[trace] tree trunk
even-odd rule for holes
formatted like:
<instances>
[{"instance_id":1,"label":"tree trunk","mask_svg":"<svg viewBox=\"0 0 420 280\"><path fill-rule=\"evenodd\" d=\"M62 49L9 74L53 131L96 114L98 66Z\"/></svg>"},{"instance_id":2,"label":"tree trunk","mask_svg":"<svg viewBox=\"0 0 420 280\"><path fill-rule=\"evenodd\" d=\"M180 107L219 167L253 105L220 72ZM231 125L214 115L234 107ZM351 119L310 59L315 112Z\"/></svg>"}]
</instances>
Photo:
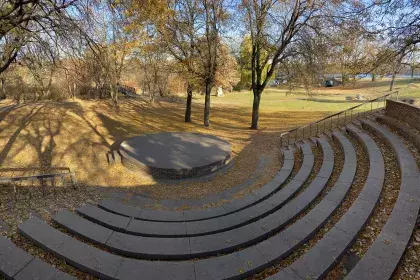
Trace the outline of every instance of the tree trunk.
<instances>
[{"instance_id":1,"label":"tree trunk","mask_svg":"<svg viewBox=\"0 0 420 280\"><path fill-rule=\"evenodd\" d=\"M210 119L210 101L212 85L210 82L206 82L205 87L205 97L204 116L204 126L208 127L210 124L209 117Z\"/></svg>"},{"instance_id":2,"label":"tree trunk","mask_svg":"<svg viewBox=\"0 0 420 280\"><path fill-rule=\"evenodd\" d=\"M114 89L115 96L114 97L114 103L116 108L118 108L118 90L116 89Z\"/></svg>"},{"instance_id":3,"label":"tree trunk","mask_svg":"<svg viewBox=\"0 0 420 280\"><path fill-rule=\"evenodd\" d=\"M349 76L346 74L342 74L342 85L343 87L346 86L349 81Z\"/></svg>"},{"instance_id":4,"label":"tree trunk","mask_svg":"<svg viewBox=\"0 0 420 280\"><path fill-rule=\"evenodd\" d=\"M72 97L74 100L76 96L76 92L77 88L75 81L73 84L73 92Z\"/></svg>"},{"instance_id":5,"label":"tree trunk","mask_svg":"<svg viewBox=\"0 0 420 280\"><path fill-rule=\"evenodd\" d=\"M253 93L254 97L253 101L252 120L251 129L258 129L259 113L259 108L262 90L258 89L253 89Z\"/></svg>"},{"instance_id":6,"label":"tree trunk","mask_svg":"<svg viewBox=\"0 0 420 280\"><path fill-rule=\"evenodd\" d=\"M116 108L118 107L118 91L116 87L110 83L109 88L110 90L111 100L115 109Z\"/></svg>"},{"instance_id":7,"label":"tree trunk","mask_svg":"<svg viewBox=\"0 0 420 280\"><path fill-rule=\"evenodd\" d=\"M0 99L4 99L6 98L5 83L4 78L0 78L1 87L0 98Z\"/></svg>"},{"instance_id":8,"label":"tree trunk","mask_svg":"<svg viewBox=\"0 0 420 280\"><path fill-rule=\"evenodd\" d=\"M411 77L413 80L414 76L414 69L416 68L412 67L411 70Z\"/></svg>"},{"instance_id":9,"label":"tree trunk","mask_svg":"<svg viewBox=\"0 0 420 280\"><path fill-rule=\"evenodd\" d=\"M393 72L392 79L390 85L390 89L388 90L392 91L394 87L396 74L394 73Z\"/></svg>"},{"instance_id":10,"label":"tree trunk","mask_svg":"<svg viewBox=\"0 0 420 280\"><path fill-rule=\"evenodd\" d=\"M188 82L187 89L187 100L186 107L185 118L185 122L191 122L191 111L192 99L193 89L191 84L189 83Z\"/></svg>"},{"instance_id":11,"label":"tree trunk","mask_svg":"<svg viewBox=\"0 0 420 280\"><path fill-rule=\"evenodd\" d=\"M376 74L372 73L371 75L372 77L371 81L374 82L376 81Z\"/></svg>"},{"instance_id":12,"label":"tree trunk","mask_svg":"<svg viewBox=\"0 0 420 280\"><path fill-rule=\"evenodd\" d=\"M11 54L7 59L6 57L6 62L4 64L0 65L0 74L4 72L16 58L20 48L19 48L15 50L13 54Z\"/></svg>"}]
</instances>

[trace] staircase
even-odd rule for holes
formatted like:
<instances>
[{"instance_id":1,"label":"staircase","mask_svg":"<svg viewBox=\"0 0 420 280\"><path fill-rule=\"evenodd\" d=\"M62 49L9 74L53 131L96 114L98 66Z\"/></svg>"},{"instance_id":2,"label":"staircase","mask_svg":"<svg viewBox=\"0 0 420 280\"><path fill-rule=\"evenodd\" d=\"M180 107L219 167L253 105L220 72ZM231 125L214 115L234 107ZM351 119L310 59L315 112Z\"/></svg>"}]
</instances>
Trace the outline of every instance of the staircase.
<instances>
[{"instance_id":1,"label":"staircase","mask_svg":"<svg viewBox=\"0 0 420 280\"><path fill-rule=\"evenodd\" d=\"M31 218L19 225L19 232L43 250L79 270L101 279L260 279L334 279L333 274L352 254L352 248L364 238L362 233L370 227L373 220L383 219L384 223L376 232L363 255L343 274L335 279L391 279L407 248L416 225L420 204L420 174L418 164L408 143L420 149L419 130L408 122L399 120L397 115L387 111L383 113L362 114L348 122L338 122L328 133L308 134L306 138L290 143L283 150L283 164L277 175L269 183L250 194L217 207L178 211L148 209L114 200L106 200L96 205L86 204L74 212L64 211L57 213L50 224L36 217ZM14 279L33 279L44 273L46 264L32 257L29 265L20 258L5 258L20 248L8 246L8 253L0 252L0 272L6 277ZM385 181L389 184L392 173L398 173L396 193L387 193ZM389 213L380 208L384 196L394 196ZM391 170L387 164L394 161L396 168ZM0 239L0 248L3 244L8 240ZM53 269L51 275L61 273ZM219 199L223 199L225 194L221 192ZM301 163L297 164L297 158L302 158ZM54 279L42 277L38 279Z\"/></svg>"}]
</instances>

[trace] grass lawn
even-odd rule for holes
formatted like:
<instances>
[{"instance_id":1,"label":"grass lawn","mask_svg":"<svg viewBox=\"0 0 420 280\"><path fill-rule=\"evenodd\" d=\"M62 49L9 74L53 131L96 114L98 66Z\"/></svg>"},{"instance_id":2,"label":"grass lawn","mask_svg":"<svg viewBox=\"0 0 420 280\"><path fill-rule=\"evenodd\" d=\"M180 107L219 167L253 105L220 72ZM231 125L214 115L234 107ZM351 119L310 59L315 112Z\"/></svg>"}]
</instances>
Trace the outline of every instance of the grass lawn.
<instances>
[{"instance_id":1,"label":"grass lawn","mask_svg":"<svg viewBox=\"0 0 420 280\"><path fill-rule=\"evenodd\" d=\"M115 111L107 100L94 101L72 100L64 102L44 102L24 104L2 116L0 124L0 160L1 168L36 167L46 173L57 167L70 167L82 185L111 187L123 187L158 198L197 197L215 193L239 184L252 175L262 155L270 156L271 161L258 185L262 185L274 175L280 164L279 149L279 136L282 131L316 120L332 113L354 106L359 103L345 101L345 96L361 93L370 99L383 94L388 86L388 81L375 82L361 81L353 88L323 88L315 91L316 95L309 97L302 91L295 91L293 95L286 95L286 89L267 89L263 94L261 103L260 124L261 130L257 132L249 130L252 100L252 94L248 92L228 93L223 97L212 97L211 127L207 128L202 125L203 97L198 95L194 97L193 110L193 121L190 125L183 122L184 102L157 101L152 105L140 99L121 98L119 111ZM108 166L106 154L114 143L139 134L160 132L162 131L190 131L208 133L222 137L232 144L235 163L229 174L221 175L211 182L191 182L169 186L160 183L147 174L134 173L119 165ZM412 84L406 80L398 80L395 88L406 96L420 97L420 83ZM3 106L10 101L2 101Z\"/></svg>"},{"instance_id":2,"label":"grass lawn","mask_svg":"<svg viewBox=\"0 0 420 280\"><path fill-rule=\"evenodd\" d=\"M390 79L385 78L378 82L373 82L366 80L359 81L356 85L343 88L342 86L327 88L325 87L314 89L311 96L306 93L304 89L297 89L293 91L291 95L287 95L289 89L283 88L267 88L263 93L261 101L261 108L262 112L294 111L306 110L310 110L330 113L339 111L360 104L357 102L347 102L344 97L351 96L354 98L358 93L364 96L368 99L373 99L383 95L389 93L389 87ZM212 103L215 104L231 105L251 108L253 97L251 91L236 92L227 93L225 97L217 98L213 98ZM407 97L420 98L420 80L414 83L409 79L398 79L394 87L394 91L399 91L401 95ZM201 102L202 97L196 97Z\"/></svg>"}]
</instances>

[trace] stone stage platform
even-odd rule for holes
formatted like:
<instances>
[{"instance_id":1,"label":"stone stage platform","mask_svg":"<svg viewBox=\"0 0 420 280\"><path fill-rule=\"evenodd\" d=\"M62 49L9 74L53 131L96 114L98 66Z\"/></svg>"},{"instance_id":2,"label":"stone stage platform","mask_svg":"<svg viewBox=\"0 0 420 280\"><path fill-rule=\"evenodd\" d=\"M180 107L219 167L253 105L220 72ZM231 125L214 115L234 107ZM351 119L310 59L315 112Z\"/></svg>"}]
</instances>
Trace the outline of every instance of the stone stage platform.
<instances>
[{"instance_id":1,"label":"stone stage platform","mask_svg":"<svg viewBox=\"0 0 420 280\"><path fill-rule=\"evenodd\" d=\"M178 179L202 176L218 170L228 164L231 158L231 145L226 141L218 137L212 135L196 133L174 132L164 132L162 133L141 135L130 138L124 141L120 144L119 151L122 156L122 163L132 169L140 169L148 171L151 175L157 178L170 179Z\"/></svg>"}]
</instances>

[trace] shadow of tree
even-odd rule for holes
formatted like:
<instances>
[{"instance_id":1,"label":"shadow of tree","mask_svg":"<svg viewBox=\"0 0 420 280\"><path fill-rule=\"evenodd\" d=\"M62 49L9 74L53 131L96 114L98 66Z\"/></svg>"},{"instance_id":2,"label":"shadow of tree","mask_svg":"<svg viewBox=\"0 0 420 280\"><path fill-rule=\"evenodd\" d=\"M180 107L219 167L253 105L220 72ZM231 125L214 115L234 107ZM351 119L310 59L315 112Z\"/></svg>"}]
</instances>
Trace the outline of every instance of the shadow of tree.
<instances>
[{"instance_id":1,"label":"shadow of tree","mask_svg":"<svg viewBox=\"0 0 420 280\"><path fill-rule=\"evenodd\" d=\"M24 116L19 125L17 129L11 136L6 143L0 153L0 167L4 162L5 160L17 138L24 129L29 125L32 118L40 111L42 107L39 108L33 107L29 113Z\"/></svg>"},{"instance_id":2,"label":"shadow of tree","mask_svg":"<svg viewBox=\"0 0 420 280\"><path fill-rule=\"evenodd\" d=\"M180 197L188 195L198 196L215 193L241 183L252 175L258 163L260 156L264 154L279 155L279 135L286 129L307 123L328 113L304 111L296 112L266 112L261 109L261 131L252 131L248 129L250 112L249 108L230 106L216 106L212 108L211 127L204 127L201 122L203 113L203 105L193 104L193 123L183 123L184 104L161 101L151 105L141 100L133 99L121 99L119 111L115 111L107 100L95 101L77 100L73 102L45 102L30 104L14 109L0 122L0 146L4 147L0 154L1 167L36 167L46 171L58 166L70 167L71 171L75 171L79 182L93 186L131 188L136 192L148 192L157 197L169 197L175 192ZM215 135L231 143L233 154L236 158L234 166L226 174L218 176L213 182L192 182L170 187L163 185L148 174L132 172L119 165L109 166L105 156L107 152L128 137L149 133L165 132L177 132L189 131ZM276 170L270 167L265 173L274 176Z\"/></svg>"}]
</instances>

